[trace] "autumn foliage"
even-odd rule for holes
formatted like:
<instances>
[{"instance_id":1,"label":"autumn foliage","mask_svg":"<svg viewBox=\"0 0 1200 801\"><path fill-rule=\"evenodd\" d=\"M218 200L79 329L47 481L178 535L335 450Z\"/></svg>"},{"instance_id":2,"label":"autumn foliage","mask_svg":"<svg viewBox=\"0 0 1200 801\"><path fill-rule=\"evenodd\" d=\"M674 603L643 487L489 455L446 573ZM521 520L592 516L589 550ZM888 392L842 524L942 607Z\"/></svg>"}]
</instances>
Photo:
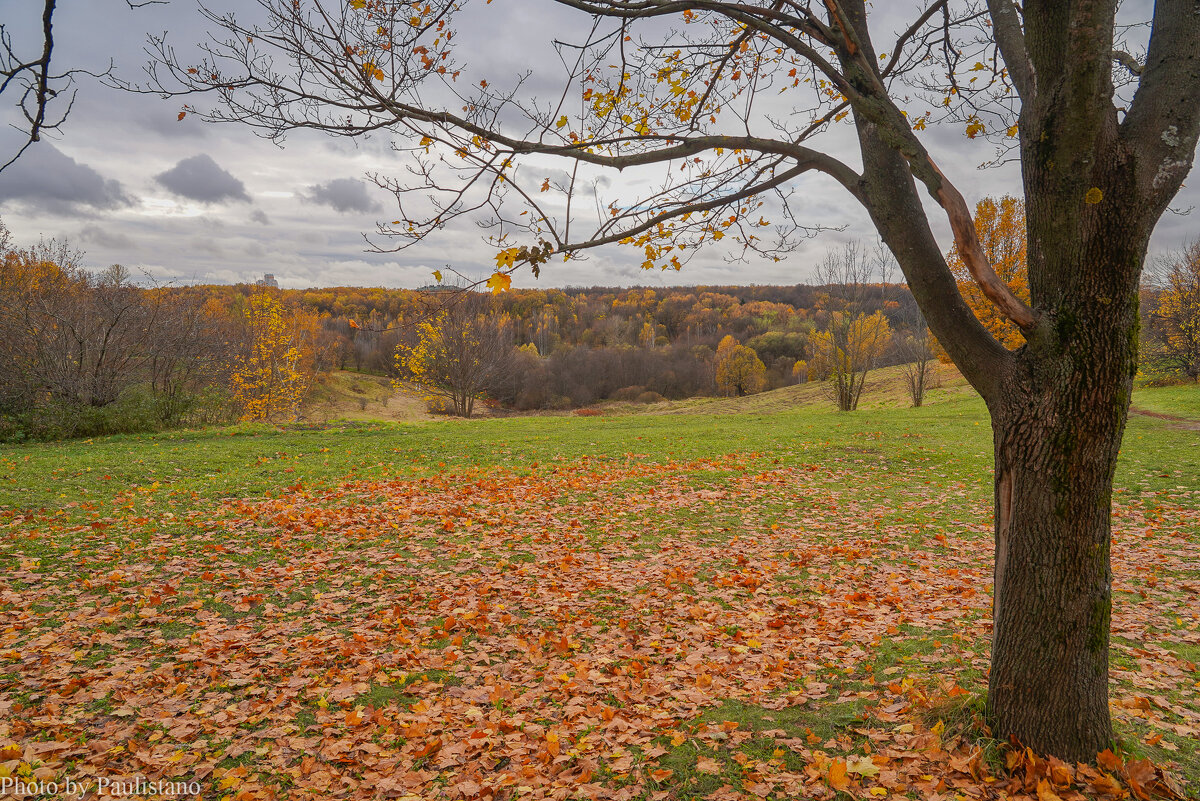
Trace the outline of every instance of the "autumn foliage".
<instances>
[{"instance_id":1,"label":"autumn foliage","mask_svg":"<svg viewBox=\"0 0 1200 801\"><path fill-rule=\"evenodd\" d=\"M255 291L247 298L240 321L243 337L229 381L232 398L238 408L241 420L285 421L295 419L314 378L318 322L315 314L286 309L272 290L263 288Z\"/></svg>"},{"instance_id":2,"label":"autumn foliage","mask_svg":"<svg viewBox=\"0 0 1200 801\"><path fill-rule=\"evenodd\" d=\"M1164 368L1169 374L1185 377L1193 381L1200 381L1200 240L1196 240L1168 261L1158 286L1152 288L1149 318L1149 358L1156 368Z\"/></svg>"},{"instance_id":3,"label":"autumn foliage","mask_svg":"<svg viewBox=\"0 0 1200 801\"><path fill-rule=\"evenodd\" d=\"M730 336L726 336L719 345L716 353L715 378L718 390L724 394L738 396L754 394L763 390L766 385L766 367L756 353L748 347L739 344Z\"/></svg>"},{"instance_id":4,"label":"autumn foliage","mask_svg":"<svg viewBox=\"0 0 1200 801\"><path fill-rule=\"evenodd\" d=\"M989 197L980 200L976 206L974 220L978 237L985 253L1000 279L1004 281L1018 298L1026 303L1030 303L1024 201L1009 195L997 199ZM957 280L959 289L968 305L990 333L1007 348L1014 349L1025 343L1024 335L985 296L955 248L947 256L947 261Z\"/></svg>"}]
</instances>

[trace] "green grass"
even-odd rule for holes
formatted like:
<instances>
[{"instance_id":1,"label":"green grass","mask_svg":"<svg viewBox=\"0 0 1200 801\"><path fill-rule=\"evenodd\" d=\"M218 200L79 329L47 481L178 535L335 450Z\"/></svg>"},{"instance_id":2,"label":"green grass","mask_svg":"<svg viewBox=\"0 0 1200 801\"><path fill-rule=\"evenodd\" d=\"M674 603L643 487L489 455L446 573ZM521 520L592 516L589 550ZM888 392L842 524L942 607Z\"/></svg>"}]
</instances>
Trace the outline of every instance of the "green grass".
<instances>
[{"instance_id":1,"label":"green grass","mask_svg":"<svg viewBox=\"0 0 1200 801\"><path fill-rule=\"evenodd\" d=\"M1135 391L1133 399L1133 406L1138 409L1187 418L1200 423L1200 383L1188 383L1173 386L1146 388Z\"/></svg>"},{"instance_id":2,"label":"green grass","mask_svg":"<svg viewBox=\"0 0 1200 801\"><path fill-rule=\"evenodd\" d=\"M792 464L839 456L880 464L924 459L977 484L991 467L991 430L983 403L959 382L948 380L923 408L870 408L870 394L859 413L834 412L814 385L787 388L742 399L705 399L656 405L649 412L592 417L556 416L407 423L351 422L273 427L259 424L63 442L0 446L0 509L52 509L71 520L87 511L116 505L186 507L196 498L249 497L294 486L332 486L347 480L399 477L499 466L527 472L530 462L549 464L588 457L681 460L750 452ZM1118 484L1131 491L1172 489L1200 473L1200 438L1159 419L1131 414ZM1200 419L1200 386L1137 389L1133 406Z\"/></svg>"}]
</instances>

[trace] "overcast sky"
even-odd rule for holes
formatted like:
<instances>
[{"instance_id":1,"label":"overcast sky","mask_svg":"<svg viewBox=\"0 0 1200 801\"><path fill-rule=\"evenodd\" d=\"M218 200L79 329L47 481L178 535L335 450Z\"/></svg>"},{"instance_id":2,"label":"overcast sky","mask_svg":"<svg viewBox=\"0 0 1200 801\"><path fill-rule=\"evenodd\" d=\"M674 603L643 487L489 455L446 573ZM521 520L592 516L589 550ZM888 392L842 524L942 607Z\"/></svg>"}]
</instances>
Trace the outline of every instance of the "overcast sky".
<instances>
[{"instance_id":1,"label":"overcast sky","mask_svg":"<svg viewBox=\"0 0 1200 801\"><path fill-rule=\"evenodd\" d=\"M448 265L477 278L491 272L495 254L475 227L458 225L398 254L369 253L362 234L394 216L395 199L363 179L368 173L401 174L404 159L389 149L386 134L353 142L304 133L292 134L282 148L258 138L244 127L207 125L190 116L177 120L182 101L125 93L84 78L74 108L63 129L30 148L19 162L0 174L0 216L20 243L31 244L40 236L64 239L85 252L85 263L95 268L118 262L160 281L239 282L273 272L284 287L349 285L411 287L432 283L431 272ZM596 252L580 263L551 262L538 281L525 271L514 277L517 286L724 284L791 284L811 279L813 266L845 239L875 236L865 215L845 192L826 178L812 177L798 186L804 220L847 229L820 235L781 262L730 263L720 250L700 254L680 272L642 272L636 252L621 248ZM56 66L104 69L112 58L116 75L132 81L141 78L147 33L167 31L181 45L202 40L205 30L193 0L177 0L130 10L124 0L60 0L56 21ZM463 34L476 38L467 67L496 81L531 67L537 77L558 75L547 27L565 18L545 0L504 0L474 5ZM991 157L989 146L967 140L958 127L923 134L942 167L972 203L988 194L1019 193L1019 170L1013 165L979 171L977 165ZM1152 242L1152 253L1179 248L1188 237L1200 234L1200 211L1188 216L1166 214ZM15 33L36 31L41 3L0 0L0 17ZM852 154L852 129L844 126L826 137L826 148ZM20 139L6 124L0 133L0 153L6 159ZM1200 190L1185 188L1174 205L1181 210L1200 203ZM214 10L237 9L249 4L228 0L210 0ZM948 228L937 213L931 214L940 237L949 246ZM7 124L17 119L7 104L0 113ZM888 4L889 13L905 4Z\"/></svg>"}]
</instances>

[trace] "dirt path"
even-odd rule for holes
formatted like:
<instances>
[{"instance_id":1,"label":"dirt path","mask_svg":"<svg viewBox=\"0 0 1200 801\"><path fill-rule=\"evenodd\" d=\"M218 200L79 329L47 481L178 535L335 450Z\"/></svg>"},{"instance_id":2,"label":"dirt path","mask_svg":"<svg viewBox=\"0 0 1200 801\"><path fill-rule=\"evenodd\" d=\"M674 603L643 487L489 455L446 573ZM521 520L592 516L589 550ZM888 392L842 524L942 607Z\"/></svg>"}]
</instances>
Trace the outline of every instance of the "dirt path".
<instances>
[{"instance_id":1,"label":"dirt path","mask_svg":"<svg viewBox=\"0 0 1200 801\"><path fill-rule=\"evenodd\" d=\"M1200 421L1190 418L1158 412L1140 409L1130 406L1131 413L1172 422L1176 424L1172 428L1178 428L1187 430L1200 431Z\"/></svg>"}]
</instances>

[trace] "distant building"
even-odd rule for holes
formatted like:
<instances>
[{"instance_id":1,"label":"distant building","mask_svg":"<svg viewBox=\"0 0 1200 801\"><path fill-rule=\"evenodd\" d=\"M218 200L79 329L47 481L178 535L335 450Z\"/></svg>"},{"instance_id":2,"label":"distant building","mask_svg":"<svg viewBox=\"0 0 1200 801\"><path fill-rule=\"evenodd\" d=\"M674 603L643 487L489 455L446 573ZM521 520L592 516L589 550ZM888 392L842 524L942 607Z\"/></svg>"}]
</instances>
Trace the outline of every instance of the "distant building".
<instances>
[{"instance_id":1,"label":"distant building","mask_svg":"<svg viewBox=\"0 0 1200 801\"><path fill-rule=\"evenodd\" d=\"M273 288L278 289L279 285L274 275L272 274L265 274L263 278L255 282L256 286Z\"/></svg>"}]
</instances>

